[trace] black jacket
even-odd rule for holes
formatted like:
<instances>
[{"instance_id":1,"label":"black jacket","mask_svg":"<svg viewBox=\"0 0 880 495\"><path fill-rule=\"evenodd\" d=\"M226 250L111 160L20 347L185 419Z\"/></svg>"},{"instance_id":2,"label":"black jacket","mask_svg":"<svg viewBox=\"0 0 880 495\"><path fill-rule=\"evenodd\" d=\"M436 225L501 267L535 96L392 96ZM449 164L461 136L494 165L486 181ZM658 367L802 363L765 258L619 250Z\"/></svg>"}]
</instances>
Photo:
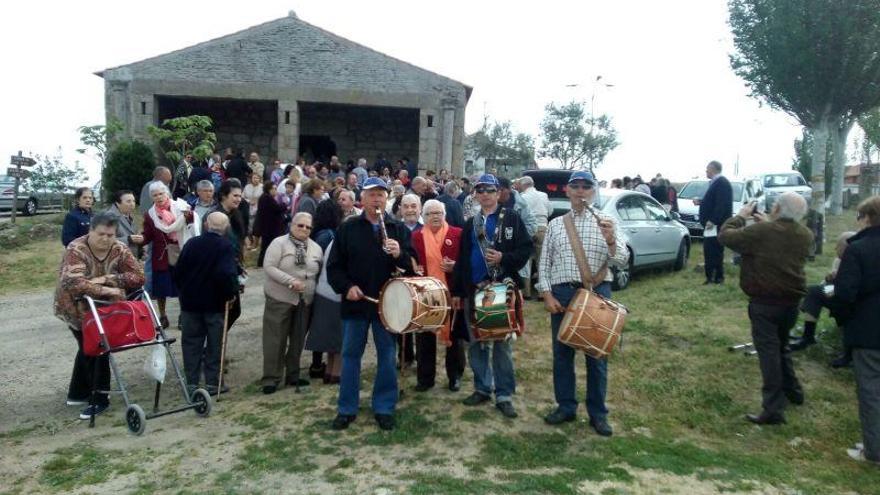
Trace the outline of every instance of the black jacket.
<instances>
[{"instance_id":1,"label":"black jacket","mask_svg":"<svg viewBox=\"0 0 880 495\"><path fill-rule=\"evenodd\" d=\"M356 284L367 297L378 298L383 285L400 266L407 275L414 275L412 261L416 255L410 244L410 233L402 223L385 216L385 226L389 238L397 240L402 252L396 260L383 251L378 233L374 233L373 226L363 213L359 216L348 219L340 225L328 259L327 270L328 280L334 291L342 295L341 312L343 317L372 317L376 315L378 308L376 304L363 300L354 302L346 299L349 288Z\"/></svg>"},{"instance_id":2,"label":"black jacket","mask_svg":"<svg viewBox=\"0 0 880 495\"><path fill-rule=\"evenodd\" d=\"M715 225L719 227L733 215L732 209L733 195L731 184L724 176L719 176L717 179L711 182L699 206L699 221L704 227L709 220Z\"/></svg>"},{"instance_id":3,"label":"black jacket","mask_svg":"<svg viewBox=\"0 0 880 495\"><path fill-rule=\"evenodd\" d=\"M523 285L518 272L527 262L533 251L533 244L526 228L520 217L516 212L506 208L501 227L502 231L501 240L497 244L493 243L493 248L503 253L501 261L502 273L501 278L510 278L519 286ZM475 240L473 217L466 221L462 233L460 253L454 269L453 295L460 297L469 297L475 289L472 279L472 268L470 262L471 251ZM493 241L497 237L493 236Z\"/></svg>"},{"instance_id":4,"label":"black jacket","mask_svg":"<svg viewBox=\"0 0 880 495\"><path fill-rule=\"evenodd\" d=\"M225 306L225 302L231 299L238 293L237 268L236 256L231 243L228 239L213 232L207 232L190 240L184 245L173 273L175 283L178 287L181 311L204 313L223 313Z\"/></svg>"},{"instance_id":5,"label":"black jacket","mask_svg":"<svg viewBox=\"0 0 880 495\"><path fill-rule=\"evenodd\" d=\"M241 183L242 189L248 182L248 178L252 172L251 168L245 160L241 157L235 157L230 160L226 167L227 177L238 179Z\"/></svg>"},{"instance_id":6,"label":"black jacket","mask_svg":"<svg viewBox=\"0 0 880 495\"><path fill-rule=\"evenodd\" d=\"M455 227L462 228L464 224L463 209L461 204L454 198L446 194L443 194L435 198L444 204L446 209L446 214L445 218L448 224Z\"/></svg>"},{"instance_id":7,"label":"black jacket","mask_svg":"<svg viewBox=\"0 0 880 495\"><path fill-rule=\"evenodd\" d=\"M850 239L841 261L834 283L835 290L832 301L835 305L835 317L842 322L844 330L844 339L847 346L858 348L880 349L880 255L880 226L866 228Z\"/></svg>"}]
</instances>

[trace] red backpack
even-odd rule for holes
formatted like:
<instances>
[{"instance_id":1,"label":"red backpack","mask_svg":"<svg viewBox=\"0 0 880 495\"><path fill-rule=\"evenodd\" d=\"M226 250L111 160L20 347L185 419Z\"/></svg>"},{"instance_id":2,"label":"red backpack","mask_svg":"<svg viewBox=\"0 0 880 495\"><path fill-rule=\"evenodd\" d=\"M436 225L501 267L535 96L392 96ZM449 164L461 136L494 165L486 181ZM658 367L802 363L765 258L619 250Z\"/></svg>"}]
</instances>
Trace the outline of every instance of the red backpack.
<instances>
[{"instance_id":1,"label":"red backpack","mask_svg":"<svg viewBox=\"0 0 880 495\"><path fill-rule=\"evenodd\" d=\"M151 341L155 339L156 331L150 310L145 301L121 301L97 309L98 316L111 348L115 348L138 343ZM83 337L83 354L92 357L103 355L109 351L103 344L94 314L90 313L84 318L82 327Z\"/></svg>"}]
</instances>

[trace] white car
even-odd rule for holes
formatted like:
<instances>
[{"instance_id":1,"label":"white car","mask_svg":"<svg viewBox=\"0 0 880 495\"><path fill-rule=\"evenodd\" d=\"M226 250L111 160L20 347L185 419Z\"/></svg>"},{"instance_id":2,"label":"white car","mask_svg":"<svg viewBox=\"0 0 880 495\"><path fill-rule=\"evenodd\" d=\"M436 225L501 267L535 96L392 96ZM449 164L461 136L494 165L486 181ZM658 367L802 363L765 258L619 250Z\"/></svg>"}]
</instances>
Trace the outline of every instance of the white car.
<instances>
[{"instance_id":1,"label":"white car","mask_svg":"<svg viewBox=\"0 0 880 495\"><path fill-rule=\"evenodd\" d=\"M709 179L700 179L687 182L678 193L678 203L680 220L688 229L692 236L701 237L703 230L699 216L699 206L694 204L694 199L702 199L708 189ZM761 178L728 178L732 188L733 194L732 213L736 214L745 204L755 200L758 204L757 211L766 211L766 200Z\"/></svg>"},{"instance_id":2,"label":"white car","mask_svg":"<svg viewBox=\"0 0 880 495\"><path fill-rule=\"evenodd\" d=\"M778 196L786 192L795 192L802 196L809 204L812 196L812 189L802 175L796 171L787 171L783 172L762 174L761 177L763 186L766 193L766 206L769 211Z\"/></svg>"}]
</instances>

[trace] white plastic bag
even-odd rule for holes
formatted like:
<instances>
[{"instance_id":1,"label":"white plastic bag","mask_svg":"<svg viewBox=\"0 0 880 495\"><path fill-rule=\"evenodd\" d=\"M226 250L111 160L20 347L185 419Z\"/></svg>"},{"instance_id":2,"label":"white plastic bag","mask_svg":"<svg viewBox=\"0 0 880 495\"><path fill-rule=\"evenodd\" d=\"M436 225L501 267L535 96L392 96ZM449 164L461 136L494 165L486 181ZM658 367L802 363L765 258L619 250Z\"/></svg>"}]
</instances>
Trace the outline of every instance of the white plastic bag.
<instances>
[{"instance_id":1,"label":"white plastic bag","mask_svg":"<svg viewBox=\"0 0 880 495\"><path fill-rule=\"evenodd\" d=\"M153 347L153 351L149 354L147 359L144 364L144 370L147 375L160 383L164 383L166 371L166 352L163 346L157 345Z\"/></svg>"}]
</instances>

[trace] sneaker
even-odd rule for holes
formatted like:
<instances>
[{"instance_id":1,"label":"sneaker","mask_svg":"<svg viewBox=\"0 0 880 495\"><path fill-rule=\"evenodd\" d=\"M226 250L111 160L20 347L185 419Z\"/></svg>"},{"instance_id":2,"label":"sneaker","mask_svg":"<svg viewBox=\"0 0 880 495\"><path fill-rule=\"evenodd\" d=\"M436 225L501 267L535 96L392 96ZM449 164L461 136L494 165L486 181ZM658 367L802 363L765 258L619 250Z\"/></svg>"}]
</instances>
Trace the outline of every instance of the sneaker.
<instances>
[{"instance_id":1,"label":"sneaker","mask_svg":"<svg viewBox=\"0 0 880 495\"><path fill-rule=\"evenodd\" d=\"M489 396L481 394L479 392L475 392L463 400L463 404L467 406L475 406L486 402L490 400Z\"/></svg>"},{"instance_id":2,"label":"sneaker","mask_svg":"<svg viewBox=\"0 0 880 495\"><path fill-rule=\"evenodd\" d=\"M338 414L334 419L331 425L332 430L344 430L348 428L350 424L356 420L356 415L348 415Z\"/></svg>"},{"instance_id":3,"label":"sneaker","mask_svg":"<svg viewBox=\"0 0 880 495\"><path fill-rule=\"evenodd\" d=\"M98 404L89 406L82 410L79 416L79 419L84 420L89 420L92 415L97 416L103 413L109 408L109 404Z\"/></svg>"},{"instance_id":4,"label":"sneaker","mask_svg":"<svg viewBox=\"0 0 880 495\"><path fill-rule=\"evenodd\" d=\"M387 414L375 414L375 419L380 429L387 431L392 431L395 427L395 421L393 415Z\"/></svg>"},{"instance_id":5,"label":"sneaker","mask_svg":"<svg viewBox=\"0 0 880 495\"><path fill-rule=\"evenodd\" d=\"M81 406L86 405L90 402L88 398L84 399L79 399L69 398L69 396L66 400L66 405L69 406Z\"/></svg>"},{"instance_id":6,"label":"sneaker","mask_svg":"<svg viewBox=\"0 0 880 495\"><path fill-rule=\"evenodd\" d=\"M507 418L513 419L517 417L518 415L515 410L511 402L508 401L504 402L500 402L496 404L496 408Z\"/></svg>"}]
</instances>

